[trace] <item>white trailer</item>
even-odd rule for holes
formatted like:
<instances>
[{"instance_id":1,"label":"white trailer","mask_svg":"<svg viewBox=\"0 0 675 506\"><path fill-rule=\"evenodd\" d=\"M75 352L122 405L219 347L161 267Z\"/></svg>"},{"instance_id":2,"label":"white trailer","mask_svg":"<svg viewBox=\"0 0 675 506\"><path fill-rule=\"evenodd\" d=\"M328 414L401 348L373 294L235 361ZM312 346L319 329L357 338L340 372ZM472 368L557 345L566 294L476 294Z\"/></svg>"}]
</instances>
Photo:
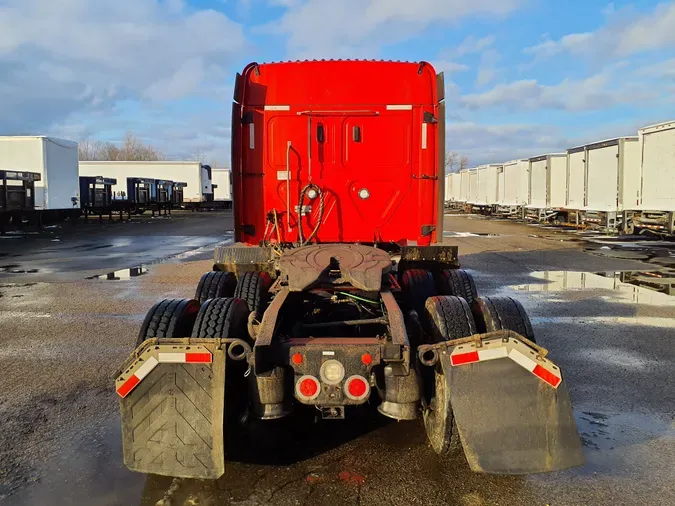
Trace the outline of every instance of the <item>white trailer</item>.
<instances>
[{"instance_id":1,"label":"white trailer","mask_svg":"<svg viewBox=\"0 0 675 506\"><path fill-rule=\"evenodd\" d=\"M477 169L468 169L468 188L467 203L473 205L478 205L478 176Z\"/></svg>"},{"instance_id":2,"label":"white trailer","mask_svg":"<svg viewBox=\"0 0 675 506\"><path fill-rule=\"evenodd\" d=\"M585 205L586 166L586 146L578 146L567 150L567 185L566 208L574 210L581 210Z\"/></svg>"},{"instance_id":3,"label":"white trailer","mask_svg":"<svg viewBox=\"0 0 675 506\"><path fill-rule=\"evenodd\" d=\"M529 159L521 159L504 163L501 170L498 175L498 213L513 216L519 215L528 203L529 179Z\"/></svg>"},{"instance_id":4,"label":"white trailer","mask_svg":"<svg viewBox=\"0 0 675 506\"><path fill-rule=\"evenodd\" d=\"M566 204L567 186L567 153L556 153L530 158L529 163L529 177L530 189L527 208L530 216L534 216L541 221L547 221L560 215Z\"/></svg>"},{"instance_id":5,"label":"white trailer","mask_svg":"<svg viewBox=\"0 0 675 506\"><path fill-rule=\"evenodd\" d=\"M641 159L640 170L640 188L634 205L628 200L633 196L624 193L624 207L628 212L624 213L626 226L624 228L629 231L634 227L644 228L671 235L675 235L675 121L671 121L638 129L639 144L638 151Z\"/></svg>"},{"instance_id":6,"label":"white trailer","mask_svg":"<svg viewBox=\"0 0 675 506\"><path fill-rule=\"evenodd\" d=\"M127 178L147 178L188 183L183 192L184 202L187 207L198 207L204 203L213 202L212 171L210 167L197 161L79 161L79 171L81 176L102 176L117 179L117 185L113 186L114 198L119 199L127 198Z\"/></svg>"},{"instance_id":7,"label":"white trailer","mask_svg":"<svg viewBox=\"0 0 675 506\"><path fill-rule=\"evenodd\" d=\"M477 193L476 204L485 210L490 209L497 204L498 192L499 169L503 166L496 164L480 165L476 170L478 183L477 184Z\"/></svg>"},{"instance_id":8,"label":"white trailer","mask_svg":"<svg viewBox=\"0 0 675 506\"><path fill-rule=\"evenodd\" d=\"M80 208L79 201L80 196L78 170L78 146L75 142L44 136L0 136L0 170L5 170L21 172L31 172L40 174L40 181L35 181L35 209L42 215L52 218L61 218L79 215Z\"/></svg>"},{"instance_id":9,"label":"white trailer","mask_svg":"<svg viewBox=\"0 0 675 506\"><path fill-rule=\"evenodd\" d=\"M626 207L633 208L638 203L640 187L640 164L639 137L622 137L585 145L585 186L583 206L580 210L582 223L598 225L607 230L613 231L623 223L623 212Z\"/></svg>"},{"instance_id":10,"label":"white trailer","mask_svg":"<svg viewBox=\"0 0 675 506\"><path fill-rule=\"evenodd\" d=\"M470 190L470 171L467 169L460 171L461 184L460 185L460 201L467 203L469 202Z\"/></svg>"},{"instance_id":11,"label":"white trailer","mask_svg":"<svg viewBox=\"0 0 675 506\"><path fill-rule=\"evenodd\" d=\"M228 169L212 169L212 181L214 200L215 203L227 209L232 209L232 172ZM447 186L446 188L446 194L447 192Z\"/></svg>"},{"instance_id":12,"label":"white trailer","mask_svg":"<svg viewBox=\"0 0 675 506\"><path fill-rule=\"evenodd\" d=\"M622 211L627 204L629 208L634 207L633 202L638 203L640 183L640 168L639 141L638 137L623 137L592 144L586 146L586 188L584 206L584 210L590 211L617 212Z\"/></svg>"},{"instance_id":13,"label":"white trailer","mask_svg":"<svg viewBox=\"0 0 675 506\"><path fill-rule=\"evenodd\" d=\"M462 191L462 178L460 173L450 173L451 198L451 202L456 204L462 202L461 189Z\"/></svg>"},{"instance_id":14,"label":"white trailer","mask_svg":"<svg viewBox=\"0 0 675 506\"><path fill-rule=\"evenodd\" d=\"M447 174L445 177L445 195L444 200L446 204L446 205L452 200L451 196L452 192L452 183L451 174Z\"/></svg>"}]
</instances>

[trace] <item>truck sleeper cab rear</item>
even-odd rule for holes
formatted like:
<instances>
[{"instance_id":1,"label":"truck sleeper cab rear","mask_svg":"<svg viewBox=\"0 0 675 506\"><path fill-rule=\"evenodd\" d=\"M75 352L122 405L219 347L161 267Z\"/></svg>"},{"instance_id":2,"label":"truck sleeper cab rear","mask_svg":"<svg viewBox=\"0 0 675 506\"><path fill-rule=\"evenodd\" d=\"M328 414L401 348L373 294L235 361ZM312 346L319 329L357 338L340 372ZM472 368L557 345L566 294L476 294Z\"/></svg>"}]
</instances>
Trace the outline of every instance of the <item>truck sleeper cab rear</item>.
<instances>
[{"instance_id":1,"label":"truck sleeper cab rear","mask_svg":"<svg viewBox=\"0 0 675 506\"><path fill-rule=\"evenodd\" d=\"M371 403L384 416L400 420L423 418L429 440L438 454L462 444L471 469L481 472L526 473L566 468L582 462L579 440L562 374L533 341L533 329L521 305L512 299L478 297L471 274L459 269L456 247L438 243L442 235L443 177L438 178L444 113L437 83L442 81L427 63L357 62L330 61L260 65L251 63L237 79L233 112L233 166L236 243L216 247L213 271L203 275L193 299L168 299L154 304L142 325L136 350L116 375L116 388L121 401L125 464L134 471L195 478L219 478L224 472L226 436L247 437L241 421L281 419L306 405L318 408L326 419L345 419L351 408Z\"/></svg>"},{"instance_id":2,"label":"truck sleeper cab rear","mask_svg":"<svg viewBox=\"0 0 675 506\"><path fill-rule=\"evenodd\" d=\"M442 79L427 62L409 63L358 61L313 61L250 65L237 77L233 109L232 169L236 236L238 241L253 244L270 241L285 244L301 242L318 226L316 240L322 242L406 243L424 245L435 243L442 227L444 187L443 166L445 113Z\"/></svg>"}]
</instances>

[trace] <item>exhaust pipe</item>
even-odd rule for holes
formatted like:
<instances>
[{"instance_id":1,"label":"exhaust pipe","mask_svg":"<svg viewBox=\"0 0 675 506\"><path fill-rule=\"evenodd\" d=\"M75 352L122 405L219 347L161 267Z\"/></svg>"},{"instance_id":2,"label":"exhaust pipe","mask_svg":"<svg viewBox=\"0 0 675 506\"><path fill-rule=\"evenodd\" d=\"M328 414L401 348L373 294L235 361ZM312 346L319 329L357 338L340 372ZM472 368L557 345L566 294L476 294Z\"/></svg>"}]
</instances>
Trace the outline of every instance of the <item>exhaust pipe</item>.
<instances>
[{"instance_id":1,"label":"exhaust pipe","mask_svg":"<svg viewBox=\"0 0 675 506\"><path fill-rule=\"evenodd\" d=\"M407 376L395 376L392 365L388 365L384 367L384 378L385 386L384 390L383 401L378 408L379 413L396 420L414 420L419 416L421 395L419 382L416 370L411 368Z\"/></svg>"}]
</instances>

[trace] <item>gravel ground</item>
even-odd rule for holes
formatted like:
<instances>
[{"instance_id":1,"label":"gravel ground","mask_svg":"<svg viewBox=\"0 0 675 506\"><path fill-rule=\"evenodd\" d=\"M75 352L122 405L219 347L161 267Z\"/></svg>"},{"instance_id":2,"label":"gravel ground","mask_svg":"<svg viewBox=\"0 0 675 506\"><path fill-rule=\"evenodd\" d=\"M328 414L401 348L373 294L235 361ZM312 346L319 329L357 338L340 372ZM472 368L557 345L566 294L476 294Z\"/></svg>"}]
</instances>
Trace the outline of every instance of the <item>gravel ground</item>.
<instances>
[{"instance_id":1,"label":"gravel ground","mask_svg":"<svg viewBox=\"0 0 675 506\"><path fill-rule=\"evenodd\" d=\"M531 315L537 336L566 374L588 463L580 469L532 477L485 476L471 473L462 458L438 458L428 446L420 422L393 423L367 411L347 421L309 425L299 422L279 433L276 444L258 450L248 462L228 462L225 476L216 482L171 479L128 472L121 463L119 412L111 376L132 348L145 311L159 298L192 296L200 275L211 268L208 250L214 242L228 239L228 226L221 215L184 215L160 224L150 222L63 233L56 249L48 237L8 240L7 262L41 270L32 274L0 273L0 478L1 504L181 505L336 504L384 505L405 504L514 505L675 504L675 429L674 424L675 388L669 374L675 369L675 299L664 294L586 273L656 269L658 265L585 253L579 234L464 216L449 217L446 223L446 242L460 246L461 263L475 275L480 294L509 294L521 300ZM148 273L125 281L86 280L90 275L133 266L148 263ZM170 256L192 251L181 260L153 264L167 257L160 244L171 244ZM116 255L107 257L107 249L77 250L84 240L92 248L113 243ZM209 229L219 229L218 236L208 237Z\"/></svg>"}]
</instances>

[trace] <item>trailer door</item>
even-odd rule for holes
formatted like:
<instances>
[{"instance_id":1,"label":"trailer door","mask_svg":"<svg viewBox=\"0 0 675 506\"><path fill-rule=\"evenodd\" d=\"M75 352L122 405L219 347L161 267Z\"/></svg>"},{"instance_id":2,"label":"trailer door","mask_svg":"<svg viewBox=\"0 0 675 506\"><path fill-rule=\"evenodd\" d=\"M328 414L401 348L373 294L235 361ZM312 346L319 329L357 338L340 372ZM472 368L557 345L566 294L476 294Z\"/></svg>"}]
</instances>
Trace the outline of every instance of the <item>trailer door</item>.
<instances>
[{"instance_id":1,"label":"trailer door","mask_svg":"<svg viewBox=\"0 0 675 506\"><path fill-rule=\"evenodd\" d=\"M586 152L583 150L571 152L568 156L568 170L567 177L568 181L567 208L576 210L581 209L585 204L585 172Z\"/></svg>"},{"instance_id":2,"label":"trailer door","mask_svg":"<svg viewBox=\"0 0 675 506\"><path fill-rule=\"evenodd\" d=\"M645 210L660 211L675 210L675 129L671 129L648 132L643 135L641 208Z\"/></svg>"},{"instance_id":3,"label":"trailer door","mask_svg":"<svg viewBox=\"0 0 675 506\"><path fill-rule=\"evenodd\" d=\"M616 211L618 207L618 187L619 165L619 147L617 142L617 144L588 151L586 207L588 210L603 211Z\"/></svg>"}]
</instances>

